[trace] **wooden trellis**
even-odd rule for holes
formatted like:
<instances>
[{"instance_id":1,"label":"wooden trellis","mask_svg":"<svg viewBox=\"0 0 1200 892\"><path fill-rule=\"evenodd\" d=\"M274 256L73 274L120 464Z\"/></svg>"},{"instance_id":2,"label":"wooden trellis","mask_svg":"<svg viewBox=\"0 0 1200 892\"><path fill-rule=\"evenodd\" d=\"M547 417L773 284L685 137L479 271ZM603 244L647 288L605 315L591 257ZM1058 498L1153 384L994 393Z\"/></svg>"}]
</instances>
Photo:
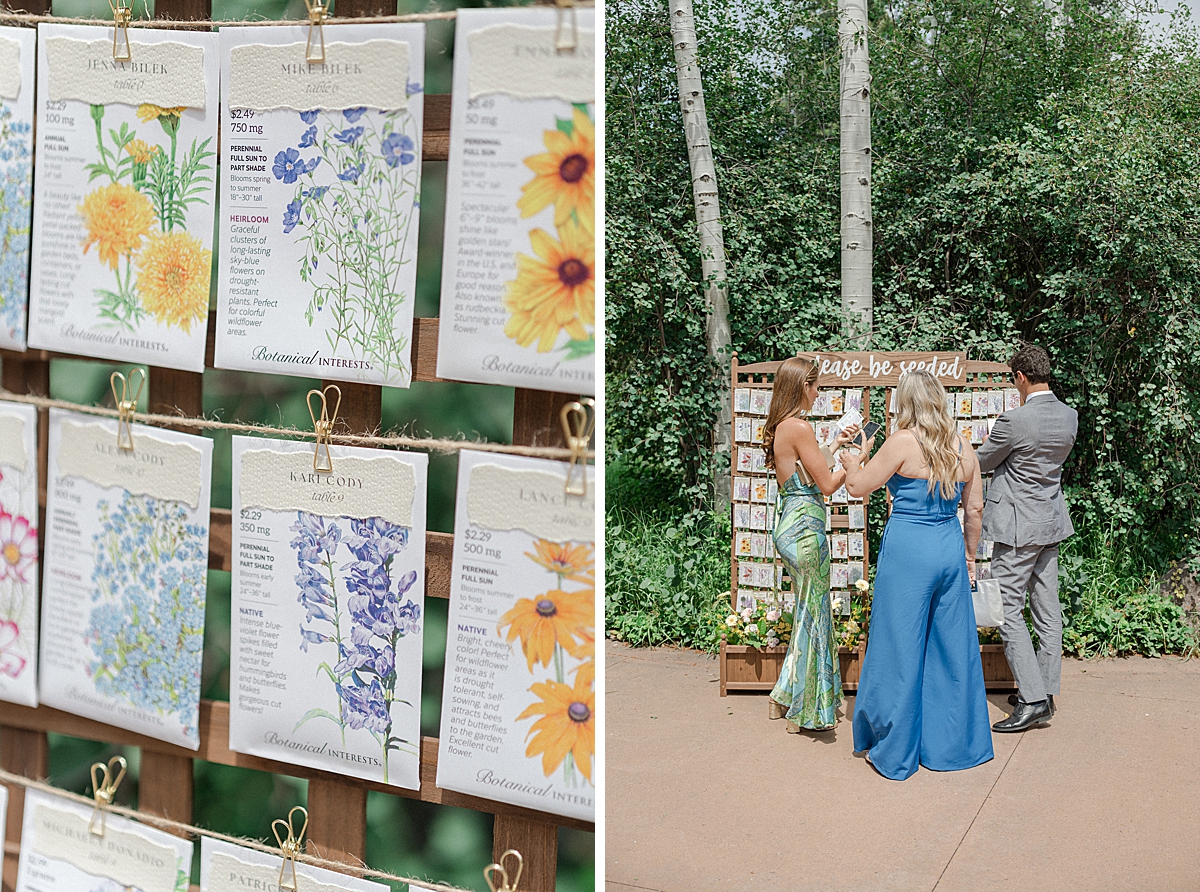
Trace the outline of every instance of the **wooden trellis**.
<instances>
[{"instance_id":1,"label":"wooden trellis","mask_svg":"<svg viewBox=\"0 0 1200 892\"><path fill-rule=\"evenodd\" d=\"M561 825L594 833L594 824L436 788L438 738L421 739L421 787L413 791L233 752L229 748L229 704L203 700L200 712L200 748L196 752L43 706L35 709L0 702L0 768L36 779L48 776L48 731L141 750L138 808L186 823L193 823L193 759L308 779L309 850L331 859L362 863L366 856L367 791L374 790L430 802L493 814L493 852L496 859L509 848L523 853L525 866L520 888L526 892L551 892L555 887L558 829ZM512 443L542 446L564 446L558 414L561 405L579 395L516 389ZM150 366L148 373L149 412L202 415L203 374ZM0 351L0 385L9 392L49 396L51 358L81 358L47 351ZM382 387L337 381L343 395L339 417L340 433L374 433L380 429ZM450 95L424 96L423 160L447 160L449 147ZM453 535L427 532L425 597L449 598ZM438 318L414 319L412 346L413 381L436 382ZM3 890L14 888L24 797L22 788L10 786L3 868ZM231 511L212 509L209 569L231 570ZM211 20L211 0L157 0L156 16L177 21ZM47 479L48 413L39 411L39 486L40 528L44 529ZM338 17L382 16L395 13L378 0L338 0ZM50 0L17 0L11 8L34 14L50 14ZM205 368L213 368L216 321L210 313Z\"/></svg>"}]
</instances>

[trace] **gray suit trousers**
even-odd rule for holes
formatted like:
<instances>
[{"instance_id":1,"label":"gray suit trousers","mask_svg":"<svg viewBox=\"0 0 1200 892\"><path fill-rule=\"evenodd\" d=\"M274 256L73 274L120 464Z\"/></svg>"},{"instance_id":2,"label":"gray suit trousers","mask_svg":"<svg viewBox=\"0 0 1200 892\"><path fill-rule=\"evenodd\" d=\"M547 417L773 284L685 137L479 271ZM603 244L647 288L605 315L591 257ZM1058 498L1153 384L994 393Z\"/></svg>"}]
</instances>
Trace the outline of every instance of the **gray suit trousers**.
<instances>
[{"instance_id":1,"label":"gray suit trousers","mask_svg":"<svg viewBox=\"0 0 1200 892\"><path fill-rule=\"evenodd\" d=\"M1058 545L1037 545L1014 547L997 542L994 546L991 576L999 581L1002 593L1004 620L1000 630L1007 660L1018 686L1020 699L1028 703L1038 702L1059 693L1061 675L1062 619L1058 591ZM1040 639L1036 654L1023 615L1027 591L1033 627Z\"/></svg>"}]
</instances>

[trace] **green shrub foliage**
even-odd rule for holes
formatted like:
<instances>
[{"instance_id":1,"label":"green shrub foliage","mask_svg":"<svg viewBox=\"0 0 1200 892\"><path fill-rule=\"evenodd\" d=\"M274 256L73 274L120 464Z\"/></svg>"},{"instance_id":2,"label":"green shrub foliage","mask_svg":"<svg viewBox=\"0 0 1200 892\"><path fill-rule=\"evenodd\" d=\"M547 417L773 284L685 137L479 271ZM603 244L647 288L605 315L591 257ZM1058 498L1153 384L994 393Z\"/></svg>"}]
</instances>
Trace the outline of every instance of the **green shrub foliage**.
<instances>
[{"instance_id":1,"label":"green shrub foliage","mask_svg":"<svg viewBox=\"0 0 1200 892\"><path fill-rule=\"evenodd\" d=\"M1077 527L1101 527L1155 561L1195 551L1198 451L1195 420L1200 414L1200 176L1195 161L1200 143L1200 64L1192 31L1180 21L1167 47L1149 43L1116 2L1045 4L1031 0L919 0L871 7L875 228L875 349L965 349L972 358L1005 361L1022 340L1044 344L1057 362L1056 391L1080 411L1080 433L1064 477ZM700 53L725 229L734 348L743 362L778 359L802 349L839 347L838 160L838 56L834 2L696 1ZM612 0L607 4L606 347L608 452L679 503L700 511L712 469L710 431L715 415L715 373L706 355L700 262L665 0Z\"/></svg>"}]
</instances>

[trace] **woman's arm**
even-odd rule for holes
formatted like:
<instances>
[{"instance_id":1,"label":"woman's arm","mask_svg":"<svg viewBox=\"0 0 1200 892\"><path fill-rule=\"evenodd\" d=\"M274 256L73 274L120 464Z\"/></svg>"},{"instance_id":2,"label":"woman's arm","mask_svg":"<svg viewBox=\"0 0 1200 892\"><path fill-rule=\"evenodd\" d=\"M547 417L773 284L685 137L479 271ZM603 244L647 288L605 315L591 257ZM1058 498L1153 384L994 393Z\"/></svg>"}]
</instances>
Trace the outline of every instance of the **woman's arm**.
<instances>
[{"instance_id":1,"label":"woman's arm","mask_svg":"<svg viewBox=\"0 0 1200 892\"><path fill-rule=\"evenodd\" d=\"M970 444L963 440L963 459L966 464L966 478L962 499L964 514L964 528L965 550L969 574L972 580L976 579L974 562L981 531L983 504L982 487L980 465Z\"/></svg>"},{"instance_id":2,"label":"woman's arm","mask_svg":"<svg viewBox=\"0 0 1200 892\"><path fill-rule=\"evenodd\" d=\"M797 418L790 418L780 422L776 430L776 442L783 438L785 447L793 448L797 457L823 494L830 495L842 486L847 476L842 468L832 472L828 467L825 455L818 444L810 422Z\"/></svg>"},{"instance_id":3,"label":"woman's arm","mask_svg":"<svg viewBox=\"0 0 1200 892\"><path fill-rule=\"evenodd\" d=\"M855 498L861 498L885 485L887 481L903 465L904 453L902 438L907 432L899 431L886 440L878 452L863 465L873 441L867 443L867 452L860 452L851 447L841 450L841 460L846 469L846 486L848 494Z\"/></svg>"}]
</instances>

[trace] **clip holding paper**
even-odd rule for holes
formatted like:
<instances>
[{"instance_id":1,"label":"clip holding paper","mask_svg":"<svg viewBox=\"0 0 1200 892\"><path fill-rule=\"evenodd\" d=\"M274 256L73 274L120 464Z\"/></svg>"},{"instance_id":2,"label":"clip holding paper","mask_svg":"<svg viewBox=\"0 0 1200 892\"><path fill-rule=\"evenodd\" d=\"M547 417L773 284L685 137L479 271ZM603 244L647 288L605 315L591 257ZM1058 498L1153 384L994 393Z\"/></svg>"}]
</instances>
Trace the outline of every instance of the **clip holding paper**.
<instances>
[{"instance_id":1,"label":"clip holding paper","mask_svg":"<svg viewBox=\"0 0 1200 892\"><path fill-rule=\"evenodd\" d=\"M116 791L128 770L126 760L120 756L115 756L106 764L98 761L91 766L91 774L95 805L88 829L90 834L102 837L105 832L105 818L107 810L114 800ZM119 771L114 778L113 773L118 765Z\"/></svg>"},{"instance_id":2,"label":"clip holding paper","mask_svg":"<svg viewBox=\"0 0 1200 892\"><path fill-rule=\"evenodd\" d=\"M305 0L308 14L308 18L310 27L306 47L306 62L310 64L325 64L325 46L323 26L328 16L328 5L320 0ZM317 39L318 46L314 49L314 35Z\"/></svg>"},{"instance_id":3,"label":"clip holding paper","mask_svg":"<svg viewBox=\"0 0 1200 892\"><path fill-rule=\"evenodd\" d=\"M124 0L108 0L113 14L114 27L112 56L114 61L125 62L131 60L131 51L128 28L132 17L132 7L124 5Z\"/></svg>"},{"instance_id":4,"label":"clip holding paper","mask_svg":"<svg viewBox=\"0 0 1200 892\"><path fill-rule=\"evenodd\" d=\"M272 828L280 848L283 859L278 884L279 889L297 890L297 884L295 860L296 855L300 852L309 817L306 809L301 806L295 806L290 810L286 821L282 819L276 819L272 824ZM303 822L297 833L294 826L293 819L297 811L303 815ZM289 886L285 881L285 873L290 863L291 870L291 880ZM281 828L286 829L286 840L281 833Z\"/></svg>"},{"instance_id":5,"label":"clip holding paper","mask_svg":"<svg viewBox=\"0 0 1200 892\"><path fill-rule=\"evenodd\" d=\"M523 869L523 859L520 853L513 848L503 853L498 862L490 864L484 869L483 873L491 892L516 892ZM509 856L513 856L517 863L515 876L510 880L505 864ZM496 885L497 877L502 885Z\"/></svg>"},{"instance_id":6,"label":"clip holding paper","mask_svg":"<svg viewBox=\"0 0 1200 892\"><path fill-rule=\"evenodd\" d=\"M134 451L131 428L132 418L136 410L141 391L145 383L146 375L141 368L133 368L128 378L120 372L113 372L109 379L118 412L118 431L117 446L120 451ZM137 379L136 389L134 385L135 375ZM116 386L119 379L120 389Z\"/></svg>"},{"instance_id":7,"label":"clip holding paper","mask_svg":"<svg viewBox=\"0 0 1200 892\"><path fill-rule=\"evenodd\" d=\"M578 401L573 401L566 404L559 410L565 442L570 451L569 466L564 488L565 494L583 496L587 493L587 476L586 454L595 423L595 401L589 398ZM576 482L577 468L579 478Z\"/></svg>"},{"instance_id":8,"label":"clip holding paper","mask_svg":"<svg viewBox=\"0 0 1200 892\"><path fill-rule=\"evenodd\" d=\"M309 391L306 398L316 435L316 442L313 460L314 472L331 473L333 469L330 450L333 427L336 421L342 395L339 386L331 384L325 387L323 391L314 389ZM327 394L331 391L336 392L336 401L331 415L328 410ZM314 394L320 399L320 416L314 409L311 400ZM324 457L322 461L322 450L324 450Z\"/></svg>"},{"instance_id":9,"label":"clip holding paper","mask_svg":"<svg viewBox=\"0 0 1200 892\"><path fill-rule=\"evenodd\" d=\"M556 51L562 52L567 50L574 51L578 45L578 24L575 0L555 0L558 12L558 18L555 43ZM569 41L563 39L564 29L563 20L565 10L569 10L571 19L570 26L570 36Z\"/></svg>"}]
</instances>

